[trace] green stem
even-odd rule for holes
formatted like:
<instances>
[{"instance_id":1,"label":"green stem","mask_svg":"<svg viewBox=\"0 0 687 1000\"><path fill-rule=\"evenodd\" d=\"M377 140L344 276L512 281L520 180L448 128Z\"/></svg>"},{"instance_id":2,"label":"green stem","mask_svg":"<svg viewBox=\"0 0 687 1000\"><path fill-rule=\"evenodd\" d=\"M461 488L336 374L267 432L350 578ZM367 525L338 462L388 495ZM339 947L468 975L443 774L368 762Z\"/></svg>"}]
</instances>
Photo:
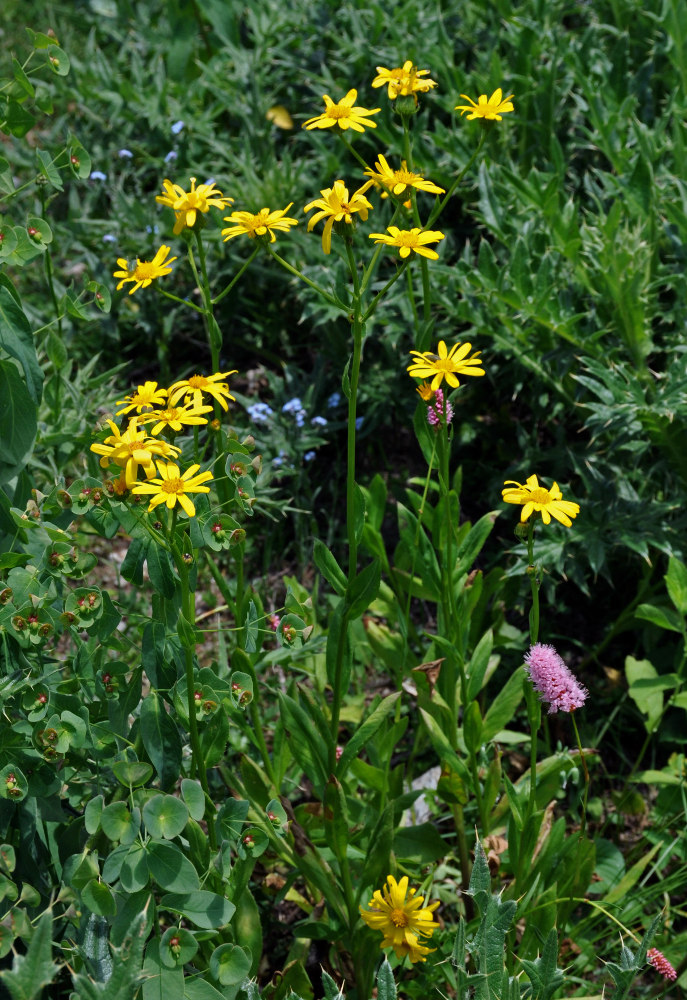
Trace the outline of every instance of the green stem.
<instances>
[{"instance_id":1,"label":"green stem","mask_svg":"<svg viewBox=\"0 0 687 1000\"><path fill-rule=\"evenodd\" d=\"M211 303L213 306L219 303L231 290L244 273L259 251L261 245L258 245L231 281L215 298L211 299Z\"/></svg>"},{"instance_id":2,"label":"green stem","mask_svg":"<svg viewBox=\"0 0 687 1000\"><path fill-rule=\"evenodd\" d=\"M357 395L361 361L364 320L361 316L360 288L356 263L350 244L346 240L346 248L349 266L353 284L353 353L350 374L347 438L347 531L349 555L349 582L355 576L357 565L357 542L355 536L355 468L356 418Z\"/></svg>"},{"instance_id":3,"label":"green stem","mask_svg":"<svg viewBox=\"0 0 687 1000\"><path fill-rule=\"evenodd\" d=\"M404 272L408 266L409 258L404 261L391 278L373 299L369 307L361 318L361 322L364 323L371 317L382 299L389 289Z\"/></svg>"},{"instance_id":4,"label":"green stem","mask_svg":"<svg viewBox=\"0 0 687 1000\"><path fill-rule=\"evenodd\" d=\"M171 300L190 308L204 316L204 309L185 299L183 299L165 290L158 284L156 285L158 293Z\"/></svg>"},{"instance_id":5,"label":"green stem","mask_svg":"<svg viewBox=\"0 0 687 1000\"><path fill-rule=\"evenodd\" d=\"M573 709L570 713L583 768L584 780L584 787L581 824L580 833L580 842L584 839L586 828L587 807L589 787L590 782L588 768L585 755L582 746L575 717L575 712Z\"/></svg>"},{"instance_id":6,"label":"green stem","mask_svg":"<svg viewBox=\"0 0 687 1000\"><path fill-rule=\"evenodd\" d=\"M246 656L241 662L251 677L253 683L254 697L248 705L252 723L252 735L260 752L265 770L277 793L279 790L273 765L269 753L262 727L258 705L258 692L259 688L257 675L250 657Z\"/></svg>"},{"instance_id":7,"label":"green stem","mask_svg":"<svg viewBox=\"0 0 687 1000\"><path fill-rule=\"evenodd\" d=\"M317 292L326 301L343 311L347 313L350 308L335 296L329 293L316 283L307 277L300 271L294 267L268 246L267 249L271 256L289 272L303 281Z\"/></svg>"},{"instance_id":8,"label":"green stem","mask_svg":"<svg viewBox=\"0 0 687 1000\"><path fill-rule=\"evenodd\" d=\"M533 646L538 640L540 620L539 597L539 579L537 569L534 563L534 525L531 518L528 525L527 547L528 551L528 562L527 573L530 580L532 599L532 604L529 617L530 637L530 642Z\"/></svg>"}]
</instances>

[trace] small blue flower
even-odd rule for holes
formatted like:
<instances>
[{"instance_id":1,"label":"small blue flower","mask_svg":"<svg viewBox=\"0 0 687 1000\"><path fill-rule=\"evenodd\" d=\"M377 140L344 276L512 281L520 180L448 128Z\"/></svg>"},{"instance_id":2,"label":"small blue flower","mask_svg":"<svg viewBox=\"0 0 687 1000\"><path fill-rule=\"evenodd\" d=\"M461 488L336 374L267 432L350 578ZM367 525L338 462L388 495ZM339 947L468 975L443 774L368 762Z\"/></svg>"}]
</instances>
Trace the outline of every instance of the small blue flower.
<instances>
[{"instance_id":1,"label":"small blue flower","mask_svg":"<svg viewBox=\"0 0 687 1000\"><path fill-rule=\"evenodd\" d=\"M302 403L300 397L294 397L282 406L282 412L289 413L293 413L302 410Z\"/></svg>"},{"instance_id":2,"label":"small blue flower","mask_svg":"<svg viewBox=\"0 0 687 1000\"><path fill-rule=\"evenodd\" d=\"M111 233L103 234L102 240L106 243L117 243L117 237Z\"/></svg>"},{"instance_id":3,"label":"small blue flower","mask_svg":"<svg viewBox=\"0 0 687 1000\"><path fill-rule=\"evenodd\" d=\"M285 450L281 449L278 454L272 461L272 463L275 467L279 467L283 465L286 454Z\"/></svg>"},{"instance_id":4,"label":"small blue flower","mask_svg":"<svg viewBox=\"0 0 687 1000\"><path fill-rule=\"evenodd\" d=\"M365 418L361 416L356 418L355 423L355 427L356 429L360 429L363 423L364 419Z\"/></svg>"},{"instance_id":5,"label":"small blue flower","mask_svg":"<svg viewBox=\"0 0 687 1000\"><path fill-rule=\"evenodd\" d=\"M300 410L295 413L295 422L297 427L303 427L305 422L306 414L304 410Z\"/></svg>"},{"instance_id":6,"label":"small blue flower","mask_svg":"<svg viewBox=\"0 0 687 1000\"><path fill-rule=\"evenodd\" d=\"M328 423L327 419L321 416L317 415L317 416L313 417L311 421L311 425L318 427L325 427Z\"/></svg>"},{"instance_id":7,"label":"small blue flower","mask_svg":"<svg viewBox=\"0 0 687 1000\"><path fill-rule=\"evenodd\" d=\"M164 156L164 162L169 163L173 162L177 159L178 155L176 151L171 150Z\"/></svg>"},{"instance_id":8,"label":"small blue flower","mask_svg":"<svg viewBox=\"0 0 687 1000\"><path fill-rule=\"evenodd\" d=\"M307 452L306 452L303 457L305 462L310 462L315 459L316 455L316 451L311 450Z\"/></svg>"},{"instance_id":9,"label":"small blue flower","mask_svg":"<svg viewBox=\"0 0 687 1000\"><path fill-rule=\"evenodd\" d=\"M215 179L216 178L212 177L207 179L204 182L206 186L210 187L215 184Z\"/></svg>"},{"instance_id":10,"label":"small blue flower","mask_svg":"<svg viewBox=\"0 0 687 1000\"><path fill-rule=\"evenodd\" d=\"M182 131L185 126L184 120L179 120L171 125L171 131L174 135L178 135Z\"/></svg>"},{"instance_id":11,"label":"small blue flower","mask_svg":"<svg viewBox=\"0 0 687 1000\"><path fill-rule=\"evenodd\" d=\"M103 171L95 170L90 173L90 179L92 180L107 181L107 174L102 172Z\"/></svg>"},{"instance_id":12,"label":"small blue flower","mask_svg":"<svg viewBox=\"0 0 687 1000\"><path fill-rule=\"evenodd\" d=\"M118 151L119 158L124 159L129 159L133 158L133 154L129 149L123 148Z\"/></svg>"},{"instance_id":13,"label":"small blue flower","mask_svg":"<svg viewBox=\"0 0 687 1000\"><path fill-rule=\"evenodd\" d=\"M246 408L248 415L253 422L257 424L267 424L273 415L273 410L266 404L261 402L257 402L250 405Z\"/></svg>"},{"instance_id":14,"label":"small blue flower","mask_svg":"<svg viewBox=\"0 0 687 1000\"><path fill-rule=\"evenodd\" d=\"M332 409L338 406L341 402L342 398L340 392L335 392L330 395L328 402L328 408Z\"/></svg>"},{"instance_id":15,"label":"small blue flower","mask_svg":"<svg viewBox=\"0 0 687 1000\"><path fill-rule=\"evenodd\" d=\"M157 234L159 233L159 229L158 225L152 225L154 226L147 225L146 228L146 232L150 234Z\"/></svg>"}]
</instances>

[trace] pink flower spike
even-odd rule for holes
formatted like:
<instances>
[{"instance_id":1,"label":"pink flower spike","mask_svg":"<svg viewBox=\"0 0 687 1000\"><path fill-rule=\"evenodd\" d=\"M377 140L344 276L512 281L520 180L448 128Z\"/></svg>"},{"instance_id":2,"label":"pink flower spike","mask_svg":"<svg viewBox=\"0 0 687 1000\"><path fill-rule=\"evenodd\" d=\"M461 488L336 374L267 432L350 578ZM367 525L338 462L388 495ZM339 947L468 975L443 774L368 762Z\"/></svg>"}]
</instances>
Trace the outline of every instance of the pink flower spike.
<instances>
[{"instance_id":1,"label":"pink flower spike","mask_svg":"<svg viewBox=\"0 0 687 1000\"><path fill-rule=\"evenodd\" d=\"M580 685L553 646L538 643L531 646L524 659L529 677L541 700L549 704L549 714L559 711L570 712L582 706L588 695L587 689Z\"/></svg>"},{"instance_id":2,"label":"pink flower spike","mask_svg":"<svg viewBox=\"0 0 687 1000\"><path fill-rule=\"evenodd\" d=\"M650 965L652 966L665 978L674 982L677 978L677 973L675 969L672 965L659 950L655 948L650 948L647 953L647 959Z\"/></svg>"},{"instance_id":3,"label":"pink flower spike","mask_svg":"<svg viewBox=\"0 0 687 1000\"><path fill-rule=\"evenodd\" d=\"M434 397L430 402L427 413L428 423L435 428L442 424L442 416L444 408L444 394L442 389L438 388L434 393ZM453 408L450 402L446 401L446 424L449 425L453 417Z\"/></svg>"}]
</instances>

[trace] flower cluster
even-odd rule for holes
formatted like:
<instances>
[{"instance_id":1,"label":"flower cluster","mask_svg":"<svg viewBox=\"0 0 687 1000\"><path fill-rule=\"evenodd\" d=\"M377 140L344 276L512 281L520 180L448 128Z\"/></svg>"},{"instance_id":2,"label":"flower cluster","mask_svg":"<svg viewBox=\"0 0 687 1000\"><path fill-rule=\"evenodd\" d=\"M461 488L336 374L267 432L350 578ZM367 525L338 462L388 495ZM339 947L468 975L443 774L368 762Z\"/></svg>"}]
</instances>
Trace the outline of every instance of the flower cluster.
<instances>
[{"instance_id":1,"label":"flower cluster","mask_svg":"<svg viewBox=\"0 0 687 1000\"><path fill-rule=\"evenodd\" d=\"M424 93L437 86L436 82L428 78L429 70L420 70L415 67L411 60L406 60L402 67L390 69L380 66L376 67L377 75L372 82L372 88L387 87L387 93L390 100L394 100L400 96L415 96L417 92Z\"/></svg>"},{"instance_id":2,"label":"flower cluster","mask_svg":"<svg viewBox=\"0 0 687 1000\"><path fill-rule=\"evenodd\" d=\"M655 948L650 948L647 953L647 959L650 965L654 968L665 978L674 982L677 978L677 972L670 962L666 959L662 952Z\"/></svg>"},{"instance_id":3,"label":"flower cluster","mask_svg":"<svg viewBox=\"0 0 687 1000\"><path fill-rule=\"evenodd\" d=\"M196 187L196 178L192 176L190 189L187 193L181 186L166 179L163 182L164 194L156 196L156 201L173 209L175 216L174 235L179 235L184 228L193 228L199 215L208 213L211 206L222 209L233 203L234 199L224 196L215 186L214 181L208 181Z\"/></svg>"},{"instance_id":4,"label":"flower cluster","mask_svg":"<svg viewBox=\"0 0 687 1000\"><path fill-rule=\"evenodd\" d=\"M200 466L196 464L181 472L176 462L182 450L167 439L189 427L207 424L212 407L204 402L204 393L227 411L229 400L233 400L226 379L235 371L206 375L194 375L164 388L153 381L146 381L127 396L117 402L118 409L116 415L128 417L127 425L123 430L111 420L107 420L111 433L102 440L91 445L91 451L100 456L100 464L103 470L115 466L119 474L107 487L114 496L123 497L129 490L135 495L150 495L149 510L164 502L169 509L178 504L188 516L195 516L195 508L187 494L197 492L209 492L206 482L213 478L210 472L198 473ZM164 432L165 438L157 437Z\"/></svg>"},{"instance_id":5,"label":"flower cluster","mask_svg":"<svg viewBox=\"0 0 687 1000\"><path fill-rule=\"evenodd\" d=\"M371 928L382 932L383 938L380 948L393 948L397 958L402 959L407 955L411 963L426 961L426 955L434 950L421 943L421 938L429 938L440 925L434 919L433 914L440 904L438 900L424 906L424 897L416 894L417 890L409 887L409 881L406 875L397 882L393 875L389 875L383 888L374 892L367 909L359 908L363 921Z\"/></svg>"},{"instance_id":6,"label":"flower cluster","mask_svg":"<svg viewBox=\"0 0 687 1000\"><path fill-rule=\"evenodd\" d=\"M526 670L533 685L541 700L549 704L549 714L559 711L570 712L582 707L588 695L586 688L580 685L553 646L539 643L533 644L525 657Z\"/></svg>"}]
</instances>

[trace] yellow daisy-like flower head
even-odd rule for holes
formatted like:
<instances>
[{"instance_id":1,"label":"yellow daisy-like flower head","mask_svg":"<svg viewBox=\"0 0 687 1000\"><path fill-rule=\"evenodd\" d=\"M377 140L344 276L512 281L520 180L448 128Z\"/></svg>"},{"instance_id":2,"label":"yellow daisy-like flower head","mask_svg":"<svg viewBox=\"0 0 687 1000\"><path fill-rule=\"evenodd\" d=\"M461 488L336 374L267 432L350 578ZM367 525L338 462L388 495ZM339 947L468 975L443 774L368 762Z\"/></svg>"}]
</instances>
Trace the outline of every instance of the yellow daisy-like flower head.
<instances>
[{"instance_id":1,"label":"yellow daisy-like flower head","mask_svg":"<svg viewBox=\"0 0 687 1000\"><path fill-rule=\"evenodd\" d=\"M571 526L571 518L576 517L580 509L579 504L562 499L562 492L555 481L550 489L540 486L536 475L531 475L524 485L514 481L505 481L501 499L508 503L519 504L523 506L520 517L521 523L525 523L534 512L540 512L544 524L550 524L551 516L567 527Z\"/></svg>"},{"instance_id":2,"label":"yellow daisy-like flower head","mask_svg":"<svg viewBox=\"0 0 687 1000\"><path fill-rule=\"evenodd\" d=\"M187 379L178 381L171 386L169 390L170 404L175 406L182 397L192 397L194 407L201 406L203 400L203 393L206 393L219 403L226 412L228 408L226 400L236 401L229 391L228 385L224 380L229 376L237 373L237 369L224 373L217 373L208 376L202 375L194 375Z\"/></svg>"},{"instance_id":3,"label":"yellow daisy-like flower head","mask_svg":"<svg viewBox=\"0 0 687 1000\"><path fill-rule=\"evenodd\" d=\"M364 171L365 175L370 177L374 182L386 189L382 196L386 197L389 191L395 195L401 195L409 188L437 194L442 194L446 190L439 187L432 182L424 179L421 175L408 170L406 160L401 161L401 169L394 170L390 167L385 157L380 154L375 165L376 169L368 168Z\"/></svg>"},{"instance_id":4,"label":"yellow daisy-like flower head","mask_svg":"<svg viewBox=\"0 0 687 1000\"><path fill-rule=\"evenodd\" d=\"M410 351L415 359L407 369L411 376L424 379L431 378L431 390L436 391L445 379L448 385L454 388L460 386L458 375L484 376L485 372L481 367L482 361L477 351L473 356L468 357L471 347L471 343L457 343L448 352L445 341L439 341L437 355L427 352Z\"/></svg>"},{"instance_id":5,"label":"yellow daisy-like flower head","mask_svg":"<svg viewBox=\"0 0 687 1000\"><path fill-rule=\"evenodd\" d=\"M305 121L302 126L308 130L336 127L344 131L349 128L362 134L366 128L376 128L376 123L368 117L377 113L382 109L370 109L354 106L358 91L352 88L338 103L334 103L328 95L323 95L326 110L319 115Z\"/></svg>"},{"instance_id":6,"label":"yellow daisy-like flower head","mask_svg":"<svg viewBox=\"0 0 687 1000\"><path fill-rule=\"evenodd\" d=\"M180 432L184 426L207 424L208 420L201 414L213 411L212 407L206 405L177 407L168 403L167 408L153 411L144 415L142 419L147 422L155 422L149 431L153 436L157 435L167 428L176 433Z\"/></svg>"},{"instance_id":7,"label":"yellow daisy-like flower head","mask_svg":"<svg viewBox=\"0 0 687 1000\"><path fill-rule=\"evenodd\" d=\"M146 476L155 474L154 457L173 458L181 451L176 447L162 440L152 438L147 435L145 429L138 427L138 418L134 417L129 420L128 428L123 432L111 421L107 421L112 432L102 443L94 443L89 449L100 456L100 466L106 468L112 463L123 469L126 485L130 486L138 479L139 467L142 467Z\"/></svg>"},{"instance_id":8,"label":"yellow daisy-like flower head","mask_svg":"<svg viewBox=\"0 0 687 1000\"><path fill-rule=\"evenodd\" d=\"M192 465L182 475L178 465L172 462L163 463L158 461L157 466L159 477L150 479L145 483L136 483L131 491L136 495L151 495L148 510L152 511L156 506L163 503L170 509L178 503L189 517L195 516L195 506L187 494L192 493L209 493L209 486L202 485L213 478L211 472L207 471L196 475L200 466L196 464Z\"/></svg>"},{"instance_id":9,"label":"yellow daisy-like flower head","mask_svg":"<svg viewBox=\"0 0 687 1000\"><path fill-rule=\"evenodd\" d=\"M479 118L488 121L501 121L503 113L514 112L514 107L511 100L513 95L503 99L502 91L499 87L488 100L486 94L480 95L476 104L468 95L460 94L470 104L462 106L456 106L455 110L460 110L462 115L469 111L468 120Z\"/></svg>"},{"instance_id":10,"label":"yellow daisy-like flower head","mask_svg":"<svg viewBox=\"0 0 687 1000\"><path fill-rule=\"evenodd\" d=\"M431 386L428 382L424 381L418 386L416 390L420 395L423 401L428 402L431 400L434 395L434 391L432 390Z\"/></svg>"},{"instance_id":11,"label":"yellow daisy-like flower head","mask_svg":"<svg viewBox=\"0 0 687 1000\"><path fill-rule=\"evenodd\" d=\"M336 180L332 188L321 190L321 198L316 199L304 207L305 213L314 208L320 209L308 221L307 231L311 231L316 223L322 219L327 218L322 237L322 246L325 254L329 254L331 250L331 234L334 223L353 224L353 213L357 212L364 222L373 206L363 194L374 182L368 181L350 196L347 188L342 180Z\"/></svg>"},{"instance_id":12,"label":"yellow daisy-like flower head","mask_svg":"<svg viewBox=\"0 0 687 1000\"><path fill-rule=\"evenodd\" d=\"M380 948L392 948L399 959L408 956L411 963L426 960L426 955L435 950L427 947L419 940L429 938L440 925L434 919L433 914L440 904L438 900L423 906L425 897L416 895L416 890L408 886L408 879L405 875L397 882L393 876L389 875L383 888L374 892L367 909L360 908L360 913L364 922L371 928L382 932L383 938Z\"/></svg>"},{"instance_id":13,"label":"yellow daisy-like flower head","mask_svg":"<svg viewBox=\"0 0 687 1000\"><path fill-rule=\"evenodd\" d=\"M172 269L170 265L178 258L176 257L167 258L171 248L163 244L156 254L153 260L149 262L138 259L132 264L122 257L116 261L122 270L113 272L113 276L121 279L116 286L117 292L128 282L133 283L133 288L129 290L129 294L133 294L138 288L149 286L153 280L171 273Z\"/></svg>"},{"instance_id":14,"label":"yellow daisy-like flower head","mask_svg":"<svg viewBox=\"0 0 687 1000\"><path fill-rule=\"evenodd\" d=\"M127 396L122 400L116 402L117 407L122 405L123 409L117 411L115 415L119 416L128 413L135 409L140 414L144 409L148 409L154 406L160 406L164 404L168 390L162 387L158 387L158 383L154 381L146 381L144 384L137 387L137 391Z\"/></svg>"},{"instance_id":15,"label":"yellow daisy-like flower head","mask_svg":"<svg viewBox=\"0 0 687 1000\"><path fill-rule=\"evenodd\" d=\"M419 70L413 64L411 60L406 60L401 68L388 69L380 66L376 67L377 75L372 82L372 88L387 86L389 99L394 100L399 96L405 96L414 95L418 92L426 92L437 86L436 82L427 78L430 70Z\"/></svg>"},{"instance_id":16,"label":"yellow daisy-like flower head","mask_svg":"<svg viewBox=\"0 0 687 1000\"><path fill-rule=\"evenodd\" d=\"M412 251L429 259L438 259L438 254L433 250L428 248L427 244L444 240L444 234L438 231L421 231L418 227L410 230L401 230L395 226L388 226L388 234L370 234L369 238L374 239L376 243L400 248L400 257L407 258Z\"/></svg>"},{"instance_id":17,"label":"yellow daisy-like flower head","mask_svg":"<svg viewBox=\"0 0 687 1000\"><path fill-rule=\"evenodd\" d=\"M174 235L178 235L185 227L192 228L195 224L198 214L204 214L208 212L211 206L223 209L233 203L234 199L224 196L215 186L214 182L207 184L202 183L196 187L196 177L191 177L191 190L187 193L180 185L174 184L166 178L163 182L164 194L156 197L156 201L172 208L175 213Z\"/></svg>"},{"instance_id":18,"label":"yellow daisy-like flower head","mask_svg":"<svg viewBox=\"0 0 687 1000\"><path fill-rule=\"evenodd\" d=\"M285 216L294 203L290 203L285 209L272 211L268 208L261 209L257 214L241 211L234 212L223 220L235 224L230 227L221 230L225 242L239 235L245 235L252 239L259 237L268 237L269 242L274 242L276 238L275 231L287 232L289 228L298 224L298 220Z\"/></svg>"}]
</instances>

